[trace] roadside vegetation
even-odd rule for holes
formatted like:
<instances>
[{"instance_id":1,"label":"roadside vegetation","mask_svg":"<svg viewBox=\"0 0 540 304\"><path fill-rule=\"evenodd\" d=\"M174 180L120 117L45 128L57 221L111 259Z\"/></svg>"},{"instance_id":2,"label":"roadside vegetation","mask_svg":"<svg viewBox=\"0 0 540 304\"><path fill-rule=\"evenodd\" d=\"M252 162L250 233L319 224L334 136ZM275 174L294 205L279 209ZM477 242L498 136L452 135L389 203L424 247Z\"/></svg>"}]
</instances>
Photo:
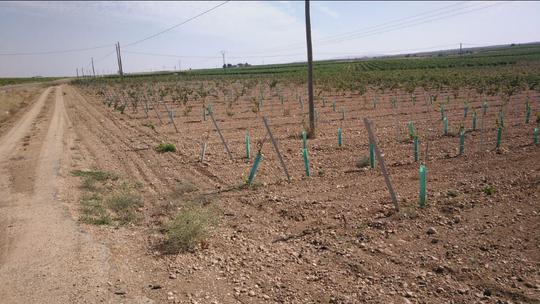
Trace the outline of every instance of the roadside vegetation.
<instances>
[{"instance_id":1,"label":"roadside vegetation","mask_svg":"<svg viewBox=\"0 0 540 304\"><path fill-rule=\"evenodd\" d=\"M141 219L138 209L143 206L143 200L136 190L141 186L123 180L116 174L108 172L96 170L74 170L71 174L81 178L81 183L80 187L83 192L80 199L80 220L85 223L95 225L111 225L116 226L137 224Z\"/></svg>"}]
</instances>

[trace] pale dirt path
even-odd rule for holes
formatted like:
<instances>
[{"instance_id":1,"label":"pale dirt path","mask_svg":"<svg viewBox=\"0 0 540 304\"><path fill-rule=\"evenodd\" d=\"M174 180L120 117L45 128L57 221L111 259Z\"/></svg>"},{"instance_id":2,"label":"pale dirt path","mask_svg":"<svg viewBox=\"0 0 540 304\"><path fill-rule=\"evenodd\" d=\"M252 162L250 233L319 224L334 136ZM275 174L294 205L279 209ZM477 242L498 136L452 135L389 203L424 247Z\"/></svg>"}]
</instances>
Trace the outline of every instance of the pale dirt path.
<instances>
[{"instance_id":1,"label":"pale dirt path","mask_svg":"<svg viewBox=\"0 0 540 304\"><path fill-rule=\"evenodd\" d=\"M13 129L0 139L0 303L84 303L111 302L110 293L107 289L107 280L110 270L109 263L110 253L106 247L95 242L88 234L84 233L68 213L58 198L58 191L62 187L63 177L69 173L69 143L74 139L68 130L71 124L64 107L63 86L58 86L56 90L53 116L44 120L37 119L52 89L47 89L27 113L14 125ZM13 161L24 157L23 151L27 157L37 157L36 167L30 170L33 174L34 185L26 191L15 191L13 180L21 180L8 175L19 173L7 170ZM31 127L48 122L43 138L33 138L33 140L43 140L35 151L20 148L23 138L30 138ZM26 170L20 170L23 175Z\"/></svg>"}]
</instances>

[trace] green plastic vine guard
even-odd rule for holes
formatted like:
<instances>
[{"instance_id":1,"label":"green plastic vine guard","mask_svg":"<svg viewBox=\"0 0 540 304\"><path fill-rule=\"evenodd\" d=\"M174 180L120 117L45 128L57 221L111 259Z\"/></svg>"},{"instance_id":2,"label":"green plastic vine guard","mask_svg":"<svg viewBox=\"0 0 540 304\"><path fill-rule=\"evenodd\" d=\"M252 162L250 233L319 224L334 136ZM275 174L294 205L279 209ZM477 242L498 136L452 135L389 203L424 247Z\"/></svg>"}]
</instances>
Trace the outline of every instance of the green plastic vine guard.
<instances>
[{"instance_id":1,"label":"green plastic vine guard","mask_svg":"<svg viewBox=\"0 0 540 304\"><path fill-rule=\"evenodd\" d=\"M280 95L280 100L282 106L284 103L284 96L282 95Z\"/></svg>"},{"instance_id":2,"label":"green plastic vine guard","mask_svg":"<svg viewBox=\"0 0 540 304\"><path fill-rule=\"evenodd\" d=\"M306 176L310 177L310 168L309 164L308 149L304 148L303 151L303 157L305 168Z\"/></svg>"},{"instance_id":3,"label":"green plastic vine guard","mask_svg":"<svg viewBox=\"0 0 540 304\"><path fill-rule=\"evenodd\" d=\"M483 115L484 117L487 113L488 105L486 100L484 100L482 106L483 111Z\"/></svg>"},{"instance_id":4,"label":"green plastic vine guard","mask_svg":"<svg viewBox=\"0 0 540 304\"><path fill-rule=\"evenodd\" d=\"M468 114L469 107L470 106L466 105L464 107L464 117L466 118Z\"/></svg>"},{"instance_id":5,"label":"green plastic vine guard","mask_svg":"<svg viewBox=\"0 0 540 304\"><path fill-rule=\"evenodd\" d=\"M304 129L304 131L302 131L303 148L304 149L308 148L307 147L307 133Z\"/></svg>"},{"instance_id":6,"label":"green plastic vine guard","mask_svg":"<svg viewBox=\"0 0 540 304\"><path fill-rule=\"evenodd\" d=\"M370 166L373 170L375 167L375 145L371 143L369 145L369 156Z\"/></svg>"},{"instance_id":7,"label":"green plastic vine guard","mask_svg":"<svg viewBox=\"0 0 540 304\"><path fill-rule=\"evenodd\" d=\"M413 140L414 154L414 161L417 162L419 161L419 140L417 136L415 136Z\"/></svg>"},{"instance_id":8,"label":"green plastic vine guard","mask_svg":"<svg viewBox=\"0 0 540 304\"><path fill-rule=\"evenodd\" d=\"M421 165L419 170L420 184L419 202L420 208L425 208L427 199L426 182L426 167L423 165Z\"/></svg>"},{"instance_id":9,"label":"green plastic vine guard","mask_svg":"<svg viewBox=\"0 0 540 304\"><path fill-rule=\"evenodd\" d=\"M408 126L409 134L410 138L414 137L415 134L413 122L411 121L408 122Z\"/></svg>"},{"instance_id":10,"label":"green plastic vine guard","mask_svg":"<svg viewBox=\"0 0 540 304\"><path fill-rule=\"evenodd\" d=\"M342 147L342 129L340 128L338 128L338 146L341 147Z\"/></svg>"},{"instance_id":11,"label":"green plastic vine guard","mask_svg":"<svg viewBox=\"0 0 540 304\"><path fill-rule=\"evenodd\" d=\"M463 155L464 151L465 141L465 134L464 130L461 130L460 133L459 150L459 155Z\"/></svg>"},{"instance_id":12,"label":"green plastic vine guard","mask_svg":"<svg viewBox=\"0 0 540 304\"><path fill-rule=\"evenodd\" d=\"M445 116L446 118L445 113L445 109L443 105L440 106L441 120L444 120Z\"/></svg>"},{"instance_id":13,"label":"green plastic vine guard","mask_svg":"<svg viewBox=\"0 0 540 304\"><path fill-rule=\"evenodd\" d=\"M539 132L538 128L534 128L533 142L536 146L537 145L539 141L538 137L539 139Z\"/></svg>"},{"instance_id":14,"label":"green plastic vine guard","mask_svg":"<svg viewBox=\"0 0 540 304\"><path fill-rule=\"evenodd\" d=\"M334 100L332 106L334 112L336 112L336 103Z\"/></svg>"},{"instance_id":15,"label":"green plastic vine guard","mask_svg":"<svg viewBox=\"0 0 540 304\"><path fill-rule=\"evenodd\" d=\"M245 137L246 154L246 158L249 159L250 159L251 154L250 141L250 137L248 132Z\"/></svg>"},{"instance_id":16,"label":"green plastic vine guard","mask_svg":"<svg viewBox=\"0 0 540 304\"><path fill-rule=\"evenodd\" d=\"M262 159L263 158L261 152L260 154L260 150L257 154L250 172L248 180L248 184L251 185L255 176L260 163Z\"/></svg>"},{"instance_id":17,"label":"green plastic vine guard","mask_svg":"<svg viewBox=\"0 0 540 304\"><path fill-rule=\"evenodd\" d=\"M502 126L499 126L498 129L497 136L496 149L498 150L500 147L502 139Z\"/></svg>"},{"instance_id":18,"label":"green plastic vine guard","mask_svg":"<svg viewBox=\"0 0 540 304\"><path fill-rule=\"evenodd\" d=\"M443 122L443 127L444 135L448 135L448 118L446 117L444 117Z\"/></svg>"},{"instance_id":19,"label":"green plastic vine guard","mask_svg":"<svg viewBox=\"0 0 540 304\"><path fill-rule=\"evenodd\" d=\"M392 97L391 100L392 106L395 110L396 106L397 99L396 97Z\"/></svg>"},{"instance_id":20,"label":"green plastic vine guard","mask_svg":"<svg viewBox=\"0 0 540 304\"><path fill-rule=\"evenodd\" d=\"M477 125L477 116L476 112L473 113L472 124L472 130L475 131L476 131Z\"/></svg>"},{"instance_id":21,"label":"green plastic vine guard","mask_svg":"<svg viewBox=\"0 0 540 304\"><path fill-rule=\"evenodd\" d=\"M527 124L529 123L531 112L531 110L528 106L526 114L526 118L525 123Z\"/></svg>"}]
</instances>

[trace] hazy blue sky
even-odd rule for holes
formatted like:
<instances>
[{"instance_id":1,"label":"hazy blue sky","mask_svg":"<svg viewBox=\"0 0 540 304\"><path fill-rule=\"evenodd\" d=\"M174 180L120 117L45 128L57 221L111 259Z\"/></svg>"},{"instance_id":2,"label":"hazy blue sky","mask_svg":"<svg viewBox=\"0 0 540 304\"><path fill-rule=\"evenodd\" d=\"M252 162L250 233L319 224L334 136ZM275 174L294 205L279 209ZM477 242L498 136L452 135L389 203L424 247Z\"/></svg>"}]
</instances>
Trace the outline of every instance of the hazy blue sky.
<instances>
[{"instance_id":1,"label":"hazy blue sky","mask_svg":"<svg viewBox=\"0 0 540 304\"><path fill-rule=\"evenodd\" d=\"M94 56L96 73L111 73L117 70L114 43L118 40L123 46L123 64L126 72L172 69L181 62L181 69L222 66L220 50L225 50L228 63L248 62L254 64L284 62L305 60L304 2L290 1L244 2L231 1L211 12L173 30L133 46L128 44L168 28L219 4L221 2L0 2L0 76L74 75L76 68L90 69L90 58ZM465 47L484 45L540 41L540 2L357 2L314 2L311 6L314 53L315 59L409 52L440 49L457 48L461 41ZM86 51L57 54L25 55L5 55L10 54L70 50L104 45L108 47ZM155 56L147 54L173 55L169 56Z\"/></svg>"}]
</instances>

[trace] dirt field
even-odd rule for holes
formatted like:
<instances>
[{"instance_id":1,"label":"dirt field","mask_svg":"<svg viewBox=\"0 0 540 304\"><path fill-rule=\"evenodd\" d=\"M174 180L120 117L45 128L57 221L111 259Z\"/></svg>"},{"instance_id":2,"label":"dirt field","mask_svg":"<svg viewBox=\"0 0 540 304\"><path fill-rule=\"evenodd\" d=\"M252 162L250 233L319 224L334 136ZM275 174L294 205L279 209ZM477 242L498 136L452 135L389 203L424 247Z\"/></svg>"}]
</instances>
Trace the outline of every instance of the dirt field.
<instances>
[{"instance_id":1,"label":"dirt field","mask_svg":"<svg viewBox=\"0 0 540 304\"><path fill-rule=\"evenodd\" d=\"M490 97L486 116L481 115L481 99L470 92L472 102L465 121L461 101L446 107L451 133L444 137L438 107L425 105L423 99L414 105L403 97L396 111L390 107L390 95L381 95L376 109L372 109L370 92L364 101L359 95L327 96L325 107L318 101L319 135L308 143L312 177L305 177L301 136L303 112L293 91L285 92L284 106L276 96L268 96L259 114L253 112L249 101L240 101L233 116L228 116L225 103L211 99L214 114L235 160L230 162L210 119L204 122L198 107L186 117L175 105L178 134L168 122L165 108L159 107L147 117L141 109L136 114L129 107L124 115L110 109L95 92L68 85L49 87L0 139L0 208L0 292L5 303L53 302L62 303L505 303L540 303L540 161L540 148L532 144L532 130L536 123L525 124L524 99L529 96L538 112L538 93L526 92L513 97L507 108L501 149L495 151L499 99ZM142 219L138 225L91 225L80 222L83 186L73 170L97 169L118 174L122 180L141 185L136 189L145 203L135 211ZM182 212L186 201L216 208L220 222L206 241L192 253L168 254L163 251L164 228L173 212ZM245 159L244 135L250 132L254 158L256 142L265 136L262 115L267 116L292 180L288 184L269 140L262 149L264 156L253 187L242 186L254 160ZM358 161L368 155L368 137L362 118L370 117L402 210L396 214L380 170L357 166ZM420 151L428 171L428 207L418 209L419 163L414 161L406 122L413 121L415 129L429 139L428 159L425 155L426 142L421 142ZM162 141L177 144L177 153L157 153L153 148ZM460 122L466 128L465 155L458 155ZM478 131L471 131L471 115L475 108L478 114ZM208 145L204 164L199 161L202 142ZM343 147L337 147L337 127L343 129ZM495 190L490 196L484 192L489 185Z\"/></svg>"}]
</instances>

